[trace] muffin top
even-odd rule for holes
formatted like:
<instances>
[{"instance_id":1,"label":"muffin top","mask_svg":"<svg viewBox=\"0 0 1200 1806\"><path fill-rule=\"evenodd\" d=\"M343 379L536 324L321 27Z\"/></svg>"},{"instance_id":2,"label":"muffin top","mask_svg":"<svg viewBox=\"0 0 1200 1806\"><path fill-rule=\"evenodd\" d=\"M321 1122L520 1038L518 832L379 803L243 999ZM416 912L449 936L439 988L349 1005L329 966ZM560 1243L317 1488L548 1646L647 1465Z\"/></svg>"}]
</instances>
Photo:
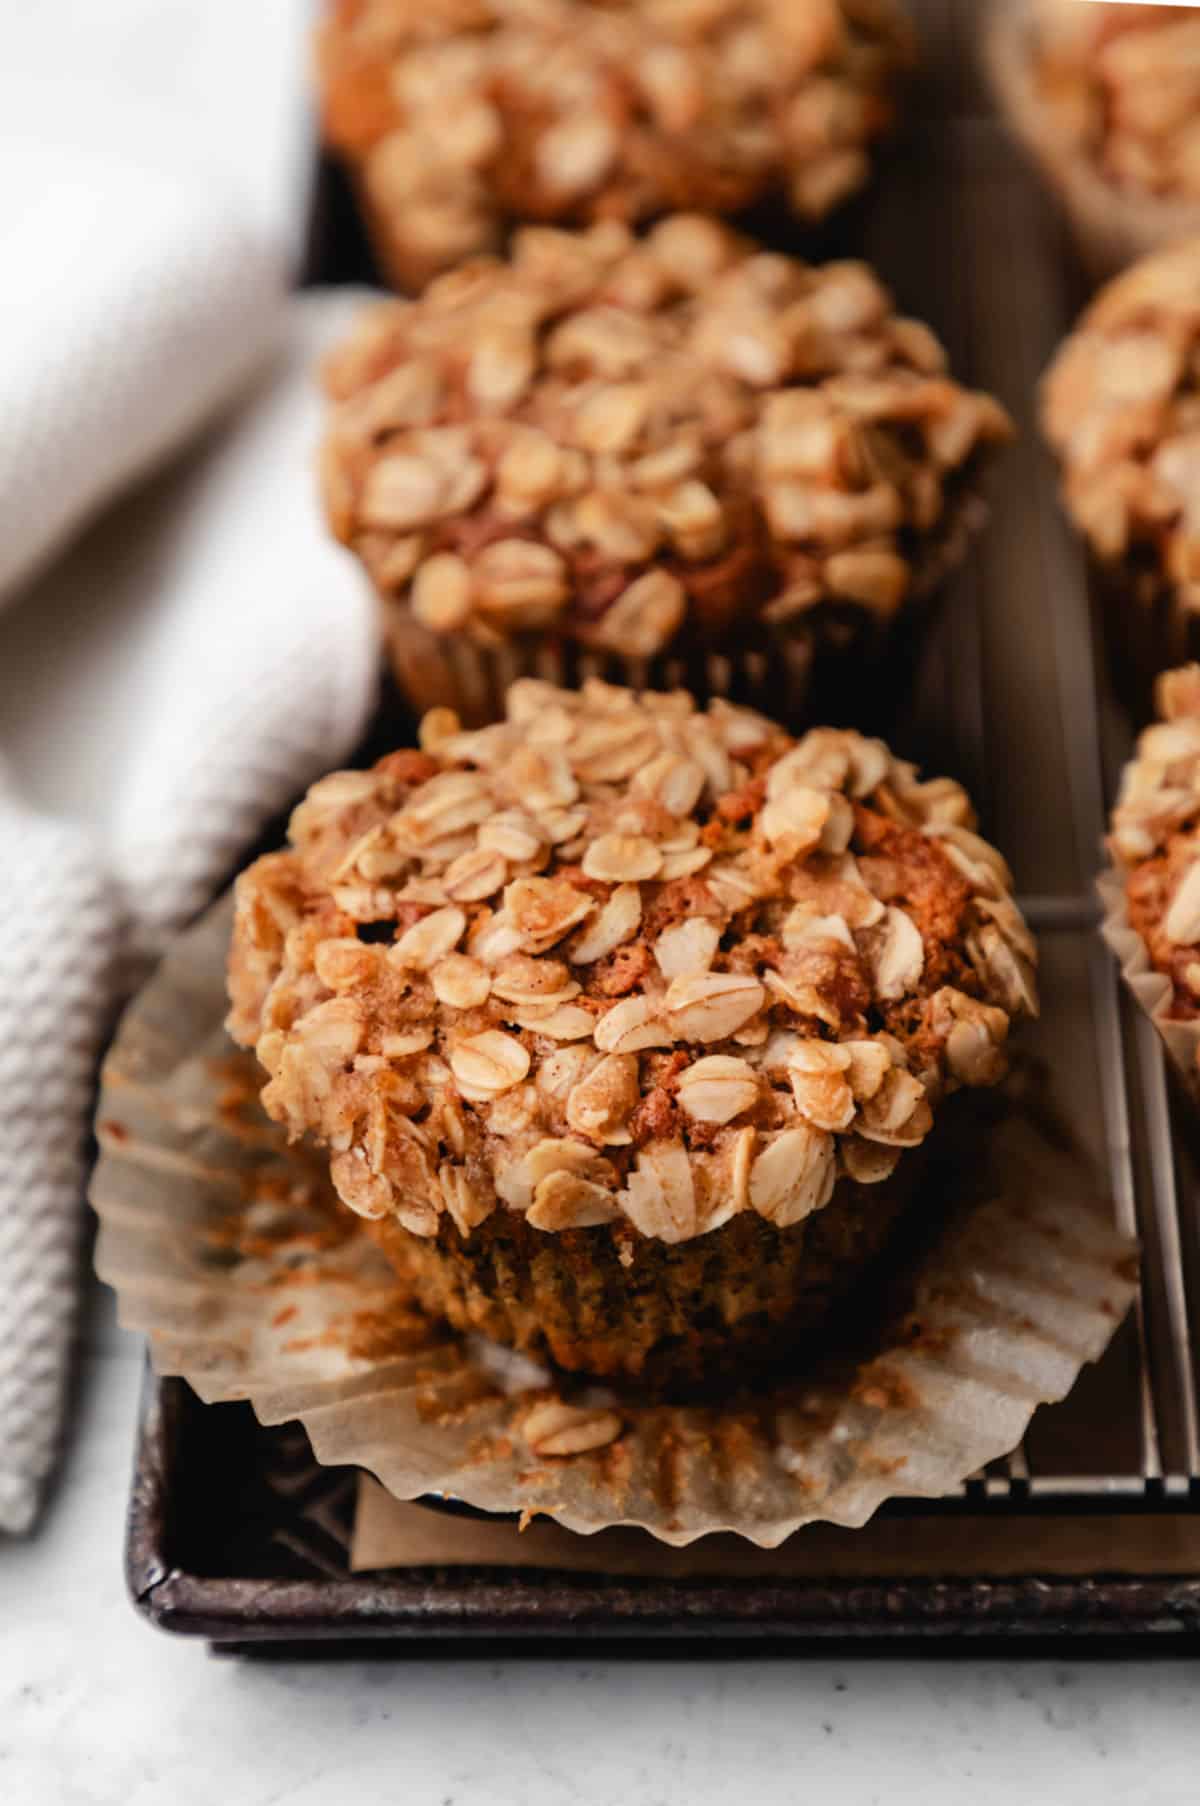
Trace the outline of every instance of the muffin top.
<instances>
[{"instance_id":1,"label":"muffin top","mask_svg":"<svg viewBox=\"0 0 1200 1806\"><path fill-rule=\"evenodd\" d=\"M1129 559L1155 582L1166 581L1177 589L1185 606L1200 607L1200 239L1191 239L1139 261L1102 289L1058 352L1042 384L1042 419L1047 436L1062 461L1064 501L1101 560Z\"/></svg>"},{"instance_id":2,"label":"muffin top","mask_svg":"<svg viewBox=\"0 0 1200 1806\"><path fill-rule=\"evenodd\" d=\"M641 220L681 206L735 212L766 192L785 191L801 216L819 218L867 178L869 145L891 124L898 76L912 59L911 31L897 0L425 0L334 0L318 42L325 134L343 152L362 160L369 199L385 217L403 278L414 286L465 256L495 246L505 220Z\"/></svg>"},{"instance_id":3,"label":"muffin top","mask_svg":"<svg viewBox=\"0 0 1200 1806\"><path fill-rule=\"evenodd\" d=\"M1092 162L1106 180L1129 191L1200 200L1200 8L1174 5L1080 4L1080 0L1035 0L1034 71L1037 92L1063 139Z\"/></svg>"},{"instance_id":4,"label":"muffin top","mask_svg":"<svg viewBox=\"0 0 1200 1806\"><path fill-rule=\"evenodd\" d=\"M953 381L937 338L922 324L896 315L887 292L866 264L843 261L815 267L757 248L711 220L679 214L638 240L616 223L577 233L531 227L516 235L511 261L481 260L437 280L420 300L374 306L325 366L332 406L322 460L324 498L334 532L360 554L378 585L433 629L495 642L520 631L554 629L599 650L642 659L663 650L684 622L711 640L751 617L777 622L835 601L890 616L919 578L947 525L965 470L981 447L1009 437L1010 421L998 403Z\"/></svg>"},{"instance_id":5,"label":"muffin top","mask_svg":"<svg viewBox=\"0 0 1200 1806\"><path fill-rule=\"evenodd\" d=\"M1113 856L1126 872L1126 901L1131 925L1144 942L1153 966L1171 981L1173 994L1169 1015L1186 1021L1200 1016L1200 665L1193 664L1161 675L1155 688L1159 720L1140 735L1135 758L1124 769L1108 842Z\"/></svg>"},{"instance_id":6,"label":"muffin top","mask_svg":"<svg viewBox=\"0 0 1200 1806\"><path fill-rule=\"evenodd\" d=\"M512 686L506 721L468 734L445 709L424 718L420 747L318 782L292 817L289 849L259 859L239 880L230 967L231 1031L267 1069L263 1105L295 1135L310 1131L333 1151L332 1178L344 1202L366 1217L392 1215L417 1235L436 1235L443 1212L464 1235L502 1204L546 1232L613 1224L673 1243L706 1232L748 1208L783 1228L828 1203L838 1173L878 1181L929 1132L935 1103L949 1088L997 1082L1010 1019L1036 1009L1033 941L1013 902L1004 860L974 833L968 797L952 780L923 781L877 739L821 728L796 741L759 715L716 701L701 713L686 693L640 695L593 681L577 694L529 678Z\"/></svg>"}]
</instances>

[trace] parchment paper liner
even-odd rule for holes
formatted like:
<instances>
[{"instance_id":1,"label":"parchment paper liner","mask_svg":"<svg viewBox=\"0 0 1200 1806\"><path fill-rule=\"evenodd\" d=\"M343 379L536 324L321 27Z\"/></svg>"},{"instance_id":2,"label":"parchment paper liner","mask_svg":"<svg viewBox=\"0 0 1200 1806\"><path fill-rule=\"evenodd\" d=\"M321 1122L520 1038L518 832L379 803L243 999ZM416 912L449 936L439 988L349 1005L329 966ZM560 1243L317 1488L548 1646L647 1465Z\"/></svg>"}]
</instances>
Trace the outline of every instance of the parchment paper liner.
<instances>
[{"instance_id":1,"label":"parchment paper liner","mask_svg":"<svg viewBox=\"0 0 1200 1806\"><path fill-rule=\"evenodd\" d=\"M1027 0L991 0L986 28L985 55L990 80L1007 121L1054 191L1069 221L1082 262L1096 281L1106 278L1144 255L1176 239L1200 234L1200 204L1122 189L1105 180L1088 157L1080 153L1056 126L1051 110L1040 101L1030 73L1031 8Z\"/></svg>"},{"instance_id":2,"label":"parchment paper liner","mask_svg":"<svg viewBox=\"0 0 1200 1806\"><path fill-rule=\"evenodd\" d=\"M920 1326L885 1332L875 1353L830 1373L787 1382L726 1407L621 1404L623 1436L606 1450L540 1463L525 1445L520 1425L548 1382L511 1357L404 1316L395 1279L348 1212L331 1210L319 1156L287 1148L259 1112L222 1030L224 957L232 909L227 898L181 939L126 1015L105 1068L97 1128L102 1148L91 1197L101 1220L96 1267L117 1292L122 1323L147 1334L158 1371L183 1375L205 1401L248 1399L264 1423L299 1418L320 1461L368 1468L399 1498L444 1491L486 1510L543 1512L580 1534L629 1523L677 1546L722 1529L769 1548L814 1520L860 1526L888 1496L939 1496L1019 1441L1037 1403L1064 1397L1084 1362L1100 1356L1136 1290L1134 1253L1076 1167L1022 1121L1004 1127L991 1145L1008 1183L964 1217L923 1263L917 1293Z\"/></svg>"},{"instance_id":3,"label":"parchment paper liner","mask_svg":"<svg viewBox=\"0 0 1200 1806\"><path fill-rule=\"evenodd\" d=\"M1152 965L1146 945L1131 923L1127 911L1124 875L1114 867L1096 879L1103 910L1100 930L1107 944L1117 957L1125 983L1155 1028L1184 1081L1190 1096L1200 1103L1200 1073L1196 1064L1200 1046L1200 1020L1182 1021L1169 1015L1174 990L1169 979Z\"/></svg>"}]
</instances>

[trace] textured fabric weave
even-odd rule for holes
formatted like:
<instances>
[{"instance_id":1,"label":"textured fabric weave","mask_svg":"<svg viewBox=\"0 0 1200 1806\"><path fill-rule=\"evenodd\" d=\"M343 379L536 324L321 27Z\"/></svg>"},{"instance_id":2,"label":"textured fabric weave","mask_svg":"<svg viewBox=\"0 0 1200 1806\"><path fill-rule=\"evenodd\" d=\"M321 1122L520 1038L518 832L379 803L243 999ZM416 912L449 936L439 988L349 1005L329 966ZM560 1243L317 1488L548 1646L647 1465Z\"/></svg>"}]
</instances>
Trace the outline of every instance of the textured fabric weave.
<instances>
[{"instance_id":1,"label":"textured fabric weave","mask_svg":"<svg viewBox=\"0 0 1200 1806\"><path fill-rule=\"evenodd\" d=\"M30 1526L57 1447L77 1296L88 1120L96 1057L121 997L177 928L203 907L265 825L307 782L348 756L364 729L373 698L378 655L374 607L352 560L326 539L313 492L318 409L312 363L362 297L334 292L308 296L282 309L273 362L235 414L175 476L138 501L130 517L153 550L142 570L152 628L127 653L146 666L128 692L141 700L127 736L130 750L104 829L40 816L5 782L0 784L0 850L6 881L0 925L0 1531ZM234 281L228 311L218 286L209 300L222 319L192 342L195 355L238 334L239 289ZM208 411L226 399L227 355L219 349L208 390ZM0 545L24 498L0 492ZM0 415L0 463L14 458L9 425ZM82 493L55 535L94 502ZM189 377L198 417L204 385L197 369ZM56 398L65 443L71 397ZM116 432L125 404L115 394L108 433ZM14 371L0 367L0 394L16 381Z\"/></svg>"},{"instance_id":2,"label":"textured fabric weave","mask_svg":"<svg viewBox=\"0 0 1200 1806\"><path fill-rule=\"evenodd\" d=\"M168 173L107 153L84 183L78 153L7 138L0 164L0 216L5 220L5 264L20 288L0 303L0 505L0 600L52 552L71 527L157 461L234 394L265 353L277 329L283 290L280 256L212 196Z\"/></svg>"},{"instance_id":3,"label":"textured fabric weave","mask_svg":"<svg viewBox=\"0 0 1200 1806\"><path fill-rule=\"evenodd\" d=\"M0 845L3 849L6 898L0 946L0 1528L22 1531L34 1518L38 1484L51 1467L57 1439L77 1287L86 1120L98 1049L111 999L120 920L115 891L86 835L28 812L6 786L0 789Z\"/></svg>"}]
</instances>

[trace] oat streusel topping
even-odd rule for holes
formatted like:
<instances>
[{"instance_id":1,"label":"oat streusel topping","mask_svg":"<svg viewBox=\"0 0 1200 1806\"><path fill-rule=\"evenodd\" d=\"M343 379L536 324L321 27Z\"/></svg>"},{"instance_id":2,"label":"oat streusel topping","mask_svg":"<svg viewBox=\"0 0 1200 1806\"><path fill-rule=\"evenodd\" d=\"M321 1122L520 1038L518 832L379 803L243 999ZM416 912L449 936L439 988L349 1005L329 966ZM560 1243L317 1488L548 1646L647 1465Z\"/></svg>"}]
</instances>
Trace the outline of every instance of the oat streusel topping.
<instances>
[{"instance_id":1,"label":"oat streusel topping","mask_svg":"<svg viewBox=\"0 0 1200 1806\"><path fill-rule=\"evenodd\" d=\"M350 1208L432 1236L444 1211L464 1236L502 1203L545 1232L628 1220L641 1234L673 1242L708 1232L747 1208L783 1228L828 1203L839 1172L865 1183L888 1177L903 1149L921 1143L945 1089L997 1081L1010 1019L1036 1009L1033 942L1013 902L1004 860L974 833L967 796L950 780L923 781L877 739L818 729L796 742L760 716L717 700L702 714L685 693L640 695L592 681L578 694L529 679L512 686L506 721L469 734L446 709L424 718L420 750L391 754L370 771L338 772L315 785L291 819L291 849L262 858L238 880L229 1026L268 1071L264 1107L296 1135L310 1131L333 1150L333 1182Z\"/></svg>"},{"instance_id":2,"label":"oat streusel topping","mask_svg":"<svg viewBox=\"0 0 1200 1806\"><path fill-rule=\"evenodd\" d=\"M1042 416L1047 437L1061 459L1065 503L1099 559L1113 562L1132 556L1153 582L1171 584L1185 607L1200 608L1200 240L1195 238L1140 261L1103 288L1059 350L1043 381Z\"/></svg>"},{"instance_id":3,"label":"oat streusel topping","mask_svg":"<svg viewBox=\"0 0 1200 1806\"><path fill-rule=\"evenodd\" d=\"M437 632L466 632L488 644L524 630L558 629L592 647L638 658L659 653L684 622L713 638L740 619L786 620L827 602L851 603L886 618L899 607L947 512L949 492L983 448L1011 434L1000 404L950 378L941 346L926 326L895 314L890 297L866 264L840 261L816 268L757 248L711 220L678 214L639 240L614 223L576 234L535 227L516 235L511 261L480 260L436 281L419 302L388 302L371 310L325 368L332 409L322 460L325 505L334 532L358 552L379 587Z\"/></svg>"},{"instance_id":4,"label":"oat streusel topping","mask_svg":"<svg viewBox=\"0 0 1200 1806\"><path fill-rule=\"evenodd\" d=\"M537 219L586 224L603 217L637 222L681 206L733 213L765 194L785 193L800 216L819 219L867 180L869 147L892 123L895 89L912 56L911 28L895 0L424 0L334 0L318 46L326 136L361 170L369 201L383 222L397 276L413 288L466 256L495 247L507 220Z\"/></svg>"},{"instance_id":5,"label":"oat streusel topping","mask_svg":"<svg viewBox=\"0 0 1200 1806\"><path fill-rule=\"evenodd\" d=\"M1081 4L1079 0L1038 0L1034 12L1034 75L1038 94L1067 143L1090 160L1108 181L1130 191L1200 200L1200 8L1174 5Z\"/></svg>"},{"instance_id":6,"label":"oat streusel topping","mask_svg":"<svg viewBox=\"0 0 1200 1806\"><path fill-rule=\"evenodd\" d=\"M1126 871L1126 895L1130 921L1146 945L1152 964L1171 980L1175 991L1171 1015L1189 1019L1200 1015L1200 665L1193 664L1161 675L1155 688L1159 720L1140 735L1135 758L1124 768L1108 843L1115 859Z\"/></svg>"}]
</instances>

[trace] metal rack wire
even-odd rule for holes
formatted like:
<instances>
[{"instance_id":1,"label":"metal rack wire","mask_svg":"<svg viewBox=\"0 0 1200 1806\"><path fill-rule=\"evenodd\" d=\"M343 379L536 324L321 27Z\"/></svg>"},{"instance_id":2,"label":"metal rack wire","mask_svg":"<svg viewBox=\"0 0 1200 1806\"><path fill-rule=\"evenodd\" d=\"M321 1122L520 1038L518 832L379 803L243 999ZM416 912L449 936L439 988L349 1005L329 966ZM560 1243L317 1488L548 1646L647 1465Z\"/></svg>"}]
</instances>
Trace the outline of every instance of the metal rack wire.
<instances>
[{"instance_id":1,"label":"metal rack wire","mask_svg":"<svg viewBox=\"0 0 1200 1806\"><path fill-rule=\"evenodd\" d=\"M913 146L870 248L906 303L934 318L950 346L952 366L1003 397L1016 418L1020 438L992 494L992 521L969 574L949 599L922 664L917 702L898 734L932 768L953 768L980 803L985 829L1014 863L1025 915L1040 939L1043 968L1043 1050L1073 1127L1088 1144L1120 1225L1143 1245L1142 1287L1130 1320L1099 1367L1063 1404L1038 1414L1023 1447L966 1485L965 1497L993 1501L1138 1500L1150 1505L1200 1504L1200 1228L1188 1113L1177 1096L1156 1034L1123 992L1114 961L1100 940L1094 888L1111 790L1133 732L1113 700L1083 558L1058 507L1055 472L1039 444L1036 416L1037 379L1077 310L1079 289L1057 220L999 124L975 111L935 122ZM947 273L946 240L961 249Z\"/></svg>"}]
</instances>

